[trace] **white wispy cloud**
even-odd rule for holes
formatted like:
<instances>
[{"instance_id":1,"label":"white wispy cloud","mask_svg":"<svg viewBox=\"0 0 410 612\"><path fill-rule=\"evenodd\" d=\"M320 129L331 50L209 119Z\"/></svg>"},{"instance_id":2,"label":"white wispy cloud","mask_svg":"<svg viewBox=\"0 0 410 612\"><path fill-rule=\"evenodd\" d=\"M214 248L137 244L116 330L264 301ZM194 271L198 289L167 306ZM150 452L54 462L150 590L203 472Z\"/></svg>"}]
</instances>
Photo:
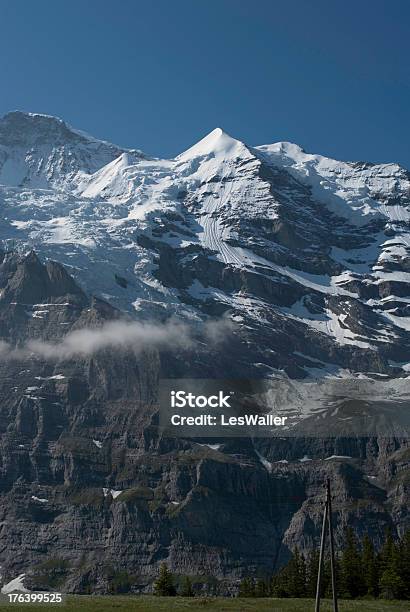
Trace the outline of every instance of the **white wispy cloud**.
<instances>
[{"instance_id":1,"label":"white wispy cloud","mask_svg":"<svg viewBox=\"0 0 410 612\"><path fill-rule=\"evenodd\" d=\"M214 345L224 340L232 328L232 323L228 319L212 320L199 325L192 325L172 319L165 323L116 321L109 322L97 328L86 328L74 330L55 342L36 340L32 340L17 348L13 347L5 341L0 340L0 359L20 359L35 356L51 360L68 359L78 356L87 356L104 349L120 350L131 349L135 352L140 352L148 349L171 350L188 349L193 348L199 337Z\"/></svg>"}]
</instances>

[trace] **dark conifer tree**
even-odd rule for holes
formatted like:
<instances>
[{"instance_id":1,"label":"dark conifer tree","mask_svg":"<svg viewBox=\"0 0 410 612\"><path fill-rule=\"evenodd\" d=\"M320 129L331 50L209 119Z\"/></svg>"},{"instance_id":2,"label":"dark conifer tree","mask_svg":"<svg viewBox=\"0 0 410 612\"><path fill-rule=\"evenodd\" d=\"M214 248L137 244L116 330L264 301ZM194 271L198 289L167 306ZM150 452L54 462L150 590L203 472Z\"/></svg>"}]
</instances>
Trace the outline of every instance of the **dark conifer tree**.
<instances>
[{"instance_id":1,"label":"dark conifer tree","mask_svg":"<svg viewBox=\"0 0 410 612\"><path fill-rule=\"evenodd\" d=\"M376 554L372 541L366 534L360 547L353 531L350 527L346 533L345 545L340 556L335 559L336 582L338 596L349 598L355 598L365 595L390 599L410 599L410 530L406 532L400 540L395 542L390 530L386 531L385 539L380 551ZM309 555L307 563L298 550L294 552L288 564L272 577L271 588L272 597L315 597L319 554L314 548ZM330 558L326 557L322 569L321 596L331 597L332 593Z\"/></svg>"},{"instance_id":2,"label":"dark conifer tree","mask_svg":"<svg viewBox=\"0 0 410 612\"><path fill-rule=\"evenodd\" d=\"M399 574L404 586L403 589L403 597L409 599L410 599L410 529L405 532L405 533L401 540L400 547L400 557Z\"/></svg>"},{"instance_id":3,"label":"dark conifer tree","mask_svg":"<svg viewBox=\"0 0 410 612\"><path fill-rule=\"evenodd\" d=\"M271 584L271 596L277 598L284 598L289 597L289 593L287 589L286 576L286 567L277 574L272 577Z\"/></svg>"},{"instance_id":4,"label":"dark conifer tree","mask_svg":"<svg viewBox=\"0 0 410 612\"><path fill-rule=\"evenodd\" d=\"M159 574L157 579L154 584L154 594L158 596L176 596L176 590L174 584L174 580L172 574L168 569L166 564L162 563L160 567Z\"/></svg>"},{"instance_id":5,"label":"dark conifer tree","mask_svg":"<svg viewBox=\"0 0 410 612\"><path fill-rule=\"evenodd\" d=\"M317 581L317 577L319 561L319 551L314 547L309 554L307 562L306 573L306 596L310 598L314 598L316 594Z\"/></svg>"},{"instance_id":6,"label":"dark conifer tree","mask_svg":"<svg viewBox=\"0 0 410 612\"><path fill-rule=\"evenodd\" d=\"M327 555L324 560L323 567L322 575L321 592L321 596L327 598L331 597L332 593L331 576L331 568L330 559Z\"/></svg>"},{"instance_id":7,"label":"dark conifer tree","mask_svg":"<svg viewBox=\"0 0 410 612\"><path fill-rule=\"evenodd\" d=\"M378 595L379 589L378 581L379 583L379 570L376 555L373 544L369 536L367 534L364 538L362 548L361 561L363 572L363 576L366 594L375 597Z\"/></svg>"},{"instance_id":8,"label":"dark conifer tree","mask_svg":"<svg viewBox=\"0 0 410 612\"><path fill-rule=\"evenodd\" d=\"M269 591L268 586L264 580L260 579L259 578L256 582L255 587L255 597L267 597L269 593Z\"/></svg>"},{"instance_id":9,"label":"dark conifer tree","mask_svg":"<svg viewBox=\"0 0 410 612\"><path fill-rule=\"evenodd\" d=\"M296 548L288 564L283 572L283 584L289 596L296 598L305 596L306 590L306 567L304 558Z\"/></svg>"},{"instance_id":10,"label":"dark conifer tree","mask_svg":"<svg viewBox=\"0 0 410 612\"><path fill-rule=\"evenodd\" d=\"M241 597L255 597L255 586L253 578L245 577L241 582L240 584L238 596Z\"/></svg>"},{"instance_id":11,"label":"dark conifer tree","mask_svg":"<svg viewBox=\"0 0 410 612\"><path fill-rule=\"evenodd\" d=\"M386 528L384 540L381 548L377 556L378 557L379 567L380 575L386 570L392 567L394 556L394 552L395 544L392 533L390 528Z\"/></svg>"},{"instance_id":12,"label":"dark conifer tree","mask_svg":"<svg viewBox=\"0 0 410 612\"><path fill-rule=\"evenodd\" d=\"M381 592L381 596L385 599L397 599L402 598L402 594L404 589L404 585L397 571L391 567L386 569L385 569L380 578L379 587Z\"/></svg>"},{"instance_id":13,"label":"dark conifer tree","mask_svg":"<svg viewBox=\"0 0 410 612\"><path fill-rule=\"evenodd\" d=\"M380 569L379 587L381 596L386 599L393 599L402 597L405 589L401 576L401 559L400 548L394 540L390 528L386 532L386 538L379 555Z\"/></svg>"},{"instance_id":14,"label":"dark conifer tree","mask_svg":"<svg viewBox=\"0 0 410 612\"><path fill-rule=\"evenodd\" d=\"M352 528L348 528L346 534L346 543L341 558L341 569L342 589L343 595L350 598L354 598L360 595L364 594L364 584L363 580L361 560L356 537Z\"/></svg>"},{"instance_id":15,"label":"dark conifer tree","mask_svg":"<svg viewBox=\"0 0 410 612\"><path fill-rule=\"evenodd\" d=\"M192 587L192 582L189 576L186 576L183 581L181 590L180 595L183 597L193 597L196 595L195 594Z\"/></svg>"}]
</instances>

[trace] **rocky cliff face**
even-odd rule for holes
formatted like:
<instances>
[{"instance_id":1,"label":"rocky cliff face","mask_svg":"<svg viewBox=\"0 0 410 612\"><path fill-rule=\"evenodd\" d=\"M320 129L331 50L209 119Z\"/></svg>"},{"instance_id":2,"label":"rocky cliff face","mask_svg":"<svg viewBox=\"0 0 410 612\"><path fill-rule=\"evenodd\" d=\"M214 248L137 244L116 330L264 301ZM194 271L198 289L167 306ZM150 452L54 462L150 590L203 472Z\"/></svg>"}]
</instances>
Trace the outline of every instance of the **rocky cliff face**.
<instances>
[{"instance_id":1,"label":"rocky cliff face","mask_svg":"<svg viewBox=\"0 0 410 612\"><path fill-rule=\"evenodd\" d=\"M338 541L342 540L347 523L360 532L369 531L377 543L387 525L400 532L408 525L408 448L405 440L376 438L318 438L202 440L163 439L157 429L158 411L155 401L158 378L185 370L188 376L196 370L189 362L205 360L208 352L179 351L171 355L160 351L102 350L83 357L52 359L21 349L31 339L51 339L54 343L74 330L96 328L123 315L99 299L89 298L58 263L42 264L34 252L24 255L1 253L0 278L1 287L0 316L2 338L21 350L2 354L0 369L1 444L0 449L0 561L6 581L25 571L28 588L58 588L75 592L108 592L116 588L137 591L149 589L160 562L165 560L176 574L188 574L207 591L224 593L233 592L243 574L267 575L284 562L295 545L307 550L318 541L320 530L324 478L332 476ZM208 365L209 376L219 376L223 363Z\"/></svg>"}]
</instances>

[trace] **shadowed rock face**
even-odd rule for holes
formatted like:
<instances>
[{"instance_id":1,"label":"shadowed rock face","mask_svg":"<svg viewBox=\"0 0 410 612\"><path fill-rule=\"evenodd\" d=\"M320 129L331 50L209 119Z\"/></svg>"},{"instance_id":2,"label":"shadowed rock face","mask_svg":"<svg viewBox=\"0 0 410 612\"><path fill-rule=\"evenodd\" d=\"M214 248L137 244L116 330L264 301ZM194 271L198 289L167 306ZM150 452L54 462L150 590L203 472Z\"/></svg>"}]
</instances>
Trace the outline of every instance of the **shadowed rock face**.
<instances>
[{"instance_id":1,"label":"shadowed rock face","mask_svg":"<svg viewBox=\"0 0 410 612\"><path fill-rule=\"evenodd\" d=\"M67 143L86 142L87 139L69 128L64 121L55 117L37 114L32 114L15 111L4 116L0 122L0 140L3 145L7 147L19 146L26 147L32 147L36 145L52 144L56 146Z\"/></svg>"},{"instance_id":2,"label":"shadowed rock face","mask_svg":"<svg viewBox=\"0 0 410 612\"><path fill-rule=\"evenodd\" d=\"M44 267L34 251L23 257L13 253L0 253L2 278L2 302L12 302L17 305L25 303L31 305L41 302L50 298L54 300L65 297L84 305L87 301L84 294L62 266L55 262L49 260Z\"/></svg>"},{"instance_id":3,"label":"shadowed rock face","mask_svg":"<svg viewBox=\"0 0 410 612\"><path fill-rule=\"evenodd\" d=\"M0 363L0 560L5 580L27 572L26 585L38 588L56 587L72 592L110 592L114 571L128 571L132 591L148 589L162 560L176 573L216 577L212 589L223 594L234 591L242 575L268 575L285 561L296 544L305 551L317 543L320 531L324 478L332 477L337 543L342 542L347 522L360 533L369 532L377 544L387 525L401 533L409 524L407 511L408 499L409 449L406 442L397 438L350 438L238 439L206 441L161 438L157 428L157 389L159 377L220 377L246 371L243 354L248 338L237 334L223 351L205 347L173 352L104 349L87 356L52 361L30 354L12 359L3 354ZM103 301L87 296L60 265L51 261L43 265L34 252L24 256L9 252L0 254L0 337L14 346L36 339L56 341L75 329L98 327L123 315Z\"/></svg>"}]
</instances>

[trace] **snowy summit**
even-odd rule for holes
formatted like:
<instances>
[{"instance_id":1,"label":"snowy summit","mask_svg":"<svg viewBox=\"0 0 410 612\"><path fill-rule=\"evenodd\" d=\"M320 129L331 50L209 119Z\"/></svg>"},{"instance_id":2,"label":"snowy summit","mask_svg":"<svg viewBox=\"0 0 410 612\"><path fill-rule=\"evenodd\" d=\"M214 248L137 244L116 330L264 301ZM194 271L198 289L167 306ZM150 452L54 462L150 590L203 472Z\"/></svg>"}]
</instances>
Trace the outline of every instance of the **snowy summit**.
<instances>
[{"instance_id":1,"label":"snowy summit","mask_svg":"<svg viewBox=\"0 0 410 612\"><path fill-rule=\"evenodd\" d=\"M0 120L0 198L2 221L0 237L6 250L12 245L35 249L42 258L58 260L87 291L138 317L182 316L199 321L216 313L228 313L239 330L247 330L250 346L257 347L251 361L261 374L278 370L300 377L349 371L380 376L406 376L409 371L410 291L410 174L398 165L340 161L303 151L298 145L284 142L251 147L217 128L174 159L152 159L136 149L127 150L84 134L57 118L13 111ZM35 310L35 320L48 315Z\"/></svg>"}]
</instances>

